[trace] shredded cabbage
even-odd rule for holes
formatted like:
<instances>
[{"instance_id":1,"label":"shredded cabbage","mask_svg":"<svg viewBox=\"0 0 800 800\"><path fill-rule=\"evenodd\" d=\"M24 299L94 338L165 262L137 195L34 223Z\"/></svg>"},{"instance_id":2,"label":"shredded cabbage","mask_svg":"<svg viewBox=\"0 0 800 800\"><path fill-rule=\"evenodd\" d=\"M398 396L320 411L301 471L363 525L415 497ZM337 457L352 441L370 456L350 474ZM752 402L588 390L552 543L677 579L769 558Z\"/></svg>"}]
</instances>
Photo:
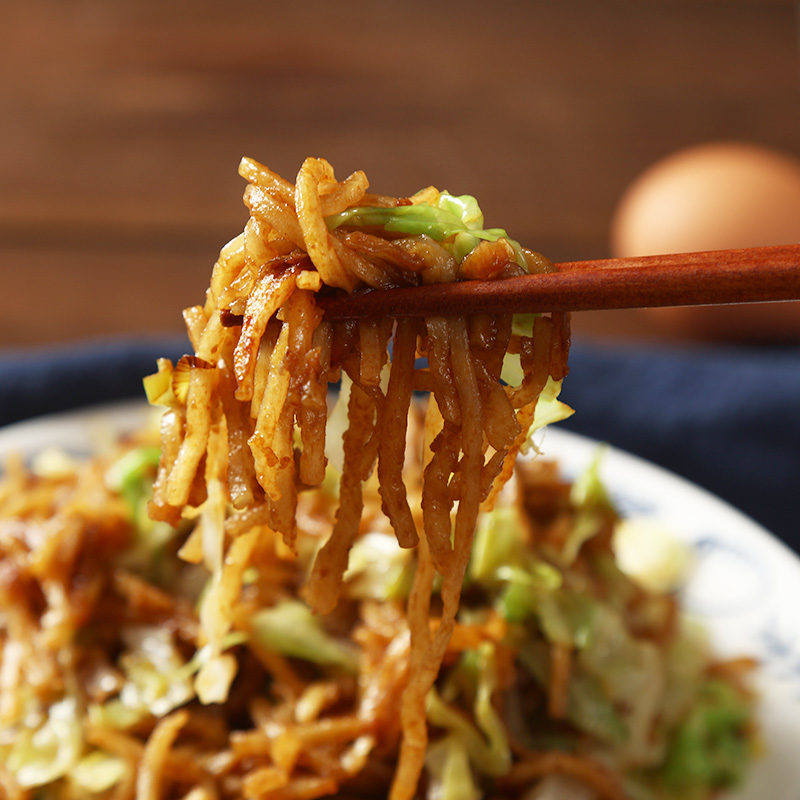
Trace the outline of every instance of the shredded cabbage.
<instances>
[{"instance_id":1,"label":"shredded cabbage","mask_svg":"<svg viewBox=\"0 0 800 800\"><path fill-rule=\"evenodd\" d=\"M484 775L495 776L505 775L511 767L511 753L504 726L492 704L492 695L496 688L495 648L491 642L484 642L476 652L466 654L461 663L462 670L471 668L473 673L474 691L473 715L476 725L469 721L464 715L444 701L435 688L430 691L427 701L427 718L433 725L449 730L461 743L476 771Z\"/></svg>"},{"instance_id":2,"label":"shredded cabbage","mask_svg":"<svg viewBox=\"0 0 800 800\"><path fill-rule=\"evenodd\" d=\"M123 759L100 750L94 750L85 756L70 770L69 777L72 783L80 790L94 794L98 794L106 791L122 781L130 772L130 764Z\"/></svg>"},{"instance_id":3,"label":"shredded cabbage","mask_svg":"<svg viewBox=\"0 0 800 800\"><path fill-rule=\"evenodd\" d=\"M614 549L619 567L640 584L655 592L671 592L677 590L685 580L689 572L692 556L690 547L677 539L671 530L653 520L638 517L621 520L614 530Z\"/></svg>"},{"instance_id":4,"label":"shredded cabbage","mask_svg":"<svg viewBox=\"0 0 800 800\"><path fill-rule=\"evenodd\" d=\"M160 717L190 701L195 695L192 678L169 630L153 626L132 626L121 632L126 648L118 661L126 679L118 696L100 704L94 704L89 707L89 717L98 723L120 728L128 728L150 715Z\"/></svg>"},{"instance_id":5,"label":"shredded cabbage","mask_svg":"<svg viewBox=\"0 0 800 800\"><path fill-rule=\"evenodd\" d=\"M543 561L536 561L524 568L507 565L498 568L496 576L506 584L498 600L498 607L504 618L513 622L523 622L531 617L539 606L548 602L544 599L548 593L558 589L562 584L562 576L556 569Z\"/></svg>"},{"instance_id":6,"label":"shredded cabbage","mask_svg":"<svg viewBox=\"0 0 800 800\"><path fill-rule=\"evenodd\" d=\"M469 755L463 741L455 734L450 734L429 745L426 754L426 768L430 778L430 784L425 800L479 800L483 796L473 777L469 762Z\"/></svg>"},{"instance_id":7,"label":"shredded cabbage","mask_svg":"<svg viewBox=\"0 0 800 800\"><path fill-rule=\"evenodd\" d=\"M128 451L116 461L110 464L104 477L107 487L120 495L127 505L134 530L133 541L118 563L131 571L163 584L172 576L164 574L165 565L163 555L164 548L177 536L178 530L169 523L151 520L147 512L147 505L152 496L152 485L160 454L160 447L140 446Z\"/></svg>"},{"instance_id":8,"label":"shredded cabbage","mask_svg":"<svg viewBox=\"0 0 800 800\"><path fill-rule=\"evenodd\" d=\"M570 684L567 712L567 717L580 729L602 741L614 745L619 745L626 741L630 734L629 727L613 702L603 690L599 680L580 670L575 670Z\"/></svg>"},{"instance_id":9,"label":"shredded cabbage","mask_svg":"<svg viewBox=\"0 0 800 800\"><path fill-rule=\"evenodd\" d=\"M699 686L703 683L710 655L710 648L707 631L689 620L681 620L676 637L667 650L665 657L665 666L667 677L667 684L664 697L663 722L672 726L687 716L696 700Z\"/></svg>"},{"instance_id":10,"label":"shredded cabbage","mask_svg":"<svg viewBox=\"0 0 800 800\"><path fill-rule=\"evenodd\" d=\"M498 506L491 511L482 513L478 521L467 578L492 589L501 588L496 604L504 618L510 621L523 621L533 614L539 594L557 589L562 584L562 577L558 570L535 556L525 544L518 510L512 506Z\"/></svg>"},{"instance_id":11,"label":"shredded cabbage","mask_svg":"<svg viewBox=\"0 0 800 800\"><path fill-rule=\"evenodd\" d=\"M548 425L567 419L575 413L573 409L558 399L562 385L562 381L557 381L548 376L547 381L537 401L534 411L534 417L528 432L527 444L522 449L523 453L527 453L532 449L536 449L533 444L533 435Z\"/></svg>"},{"instance_id":12,"label":"shredded cabbage","mask_svg":"<svg viewBox=\"0 0 800 800\"><path fill-rule=\"evenodd\" d=\"M519 528L521 522L517 511L514 507L498 506L493 511L482 513L479 517L474 538L470 563L468 569L468 575L470 579L478 582L496 580L498 570L510 566L523 564L525 560L526 550Z\"/></svg>"},{"instance_id":13,"label":"shredded cabbage","mask_svg":"<svg viewBox=\"0 0 800 800\"><path fill-rule=\"evenodd\" d=\"M292 600L286 600L273 607L264 609L256 613L251 621L253 636L256 641L269 648L284 655L301 659L317 664L335 666L354 673L357 671L357 656L350 647L328 635L322 627L321 622L304 603Z\"/></svg>"},{"instance_id":14,"label":"shredded cabbage","mask_svg":"<svg viewBox=\"0 0 800 800\"><path fill-rule=\"evenodd\" d=\"M600 469L607 448L602 445L597 451L591 463L573 482L570 491L570 502L580 511L595 511L616 518L617 514L615 507L602 480Z\"/></svg>"},{"instance_id":15,"label":"shredded cabbage","mask_svg":"<svg viewBox=\"0 0 800 800\"><path fill-rule=\"evenodd\" d=\"M156 446L141 446L128 451L116 461L111 464L106 472L106 483L112 490L116 491L127 501L134 512L139 508L139 502L142 497L151 494L152 475L158 466L161 448Z\"/></svg>"},{"instance_id":16,"label":"shredded cabbage","mask_svg":"<svg viewBox=\"0 0 800 800\"><path fill-rule=\"evenodd\" d=\"M82 728L77 709L76 698L66 697L50 705L44 719L37 724L21 726L16 732L14 740L5 757L5 765L14 775L18 783L24 788L43 786L64 777L78 762L83 750Z\"/></svg>"},{"instance_id":17,"label":"shredded cabbage","mask_svg":"<svg viewBox=\"0 0 800 800\"><path fill-rule=\"evenodd\" d=\"M61 449L57 448L48 448L34 455L31 461L31 469L37 475L43 477L62 478L71 475L76 471L77 463L73 456Z\"/></svg>"},{"instance_id":18,"label":"shredded cabbage","mask_svg":"<svg viewBox=\"0 0 800 800\"><path fill-rule=\"evenodd\" d=\"M352 384L352 380L343 370L334 407L329 413L327 427L325 445L325 454L329 466L336 470L340 476L343 471L344 454L342 444L344 435L349 425L348 406Z\"/></svg>"},{"instance_id":19,"label":"shredded cabbage","mask_svg":"<svg viewBox=\"0 0 800 800\"><path fill-rule=\"evenodd\" d=\"M348 567L344 578L348 586L348 596L359 599L372 599L384 601L406 597L410 591L413 578L413 554L411 550L400 547L395 536L374 531L365 534L355 542L349 553Z\"/></svg>"},{"instance_id":20,"label":"shredded cabbage","mask_svg":"<svg viewBox=\"0 0 800 800\"><path fill-rule=\"evenodd\" d=\"M650 763L658 757L660 743L652 739L651 733L654 722L660 712L666 680L664 667L658 647L651 641L634 638L617 612L603 604L597 604L586 643L578 650L578 663L599 681L610 700L623 710L623 718L628 726L629 737L624 750L633 763Z\"/></svg>"},{"instance_id":21,"label":"shredded cabbage","mask_svg":"<svg viewBox=\"0 0 800 800\"><path fill-rule=\"evenodd\" d=\"M751 721L751 711L742 698L728 683L711 678L701 686L697 702L688 717L678 728L669 748L663 775L665 782L673 791L686 792L697 785L706 789L714 787L734 787L740 785L748 761L749 747L744 732Z\"/></svg>"},{"instance_id":22,"label":"shredded cabbage","mask_svg":"<svg viewBox=\"0 0 800 800\"><path fill-rule=\"evenodd\" d=\"M481 241L507 240L515 251L517 264L527 270L527 264L520 244L510 238L504 229L496 228L484 229L484 218L476 199L469 195L456 196L444 191L439 193L436 204L426 203L388 207L352 207L338 214L325 218L329 230L344 226L353 227L377 227L390 232L403 233L410 236L427 236L444 243L459 264Z\"/></svg>"},{"instance_id":23,"label":"shredded cabbage","mask_svg":"<svg viewBox=\"0 0 800 800\"><path fill-rule=\"evenodd\" d=\"M480 636L484 643L454 645L426 704L431 741L426 754L426 800L479 800L494 778L508 774L512 764L511 742L535 751L561 750L588 756L623 776L625 791L635 800L706 799L718 788L737 785L747 764L752 739L750 699L737 685L709 678L710 651L706 639L683 620L675 623L673 598L663 593L679 583L680 552L663 547L653 573L670 574L669 582L645 581L645 592L630 576L644 578L619 555L629 533L617 533L617 554L607 546L618 516L599 474L603 451L570 488L550 480L550 471L532 472L527 486L522 469L499 504L479 516L459 617L463 637ZM224 702L240 664L231 648L242 645L271 650L308 663L292 665L302 674L329 673L317 682L321 693L307 701L311 707L336 683L352 684L348 675L359 675L359 638L337 638L304 603L288 599L253 614L248 632L233 629L223 603L221 541L226 503L217 483L191 524L202 524L205 564L183 565L168 545L177 532L169 524L149 521L144 510L151 493L157 455L155 448L139 447L110 465L105 474L106 485L129 505L135 535L111 564L146 576L158 587L157 573L182 602L196 602L208 636L190 658L166 626L124 626L108 664L117 693L102 702L84 698L17 702L19 721L0 730L0 758L23 788L48 787L36 797L57 796L103 795L130 776L131 763L82 739L84 723L121 728L138 738L159 718L186 704ZM344 595L355 618L358 601L401 602L410 592L416 557L377 525L361 533L350 552ZM571 652L564 718L552 719L541 699L552 690L553 644L565 645ZM345 375L332 423L330 462L320 505L336 493L336 472L351 383ZM530 431L573 413L558 399L561 382L549 381ZM243 559L241 576L224 591L260 592L265 576ZM460 217L465 226L482 224L478 208L447 199L440 210ZM546 797L566 784L550 778L524 792L524 797ZM175 375L164 373L155 389L166 403L176 386ZM370 735L360 738L346 756L355 760L374 746ZM296 562L301 574L318 539L308 536ZM190 572L207 584L203 597L181 581ZM545 504L534 494L530 515L524 511L525 491L544 487ZM46 474L57 475L73 466L53 459ZM434 596L441 590L440 575L433 583ZM666 631L667 645L651 631ZM517 326L530 326L531 318L514 321ZM529 692L531 679L542 690ZM217 622L206 615L217 609Z\"/></svg>"},{"instance_id":24,"label":"shredded cabbage","mask_svg":"<svg viewBox=\"0 0 800 800\"><path fill-rule=\"evenodd\" d=\"M182 404L173 387L173 379L175 370L170 360L161 358L157 363L157 372L143 378L143 385L148 402L152 405L161 406L169 408L180 408Z\"/></svg>"}]
</instances>

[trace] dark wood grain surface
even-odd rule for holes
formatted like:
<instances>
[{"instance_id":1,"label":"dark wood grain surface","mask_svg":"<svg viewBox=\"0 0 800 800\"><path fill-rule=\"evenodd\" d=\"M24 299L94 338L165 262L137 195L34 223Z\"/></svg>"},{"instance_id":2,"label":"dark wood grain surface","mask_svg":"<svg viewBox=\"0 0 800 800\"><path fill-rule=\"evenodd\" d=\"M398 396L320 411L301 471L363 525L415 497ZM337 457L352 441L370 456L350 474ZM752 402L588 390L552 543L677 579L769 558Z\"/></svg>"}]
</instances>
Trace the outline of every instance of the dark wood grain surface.
<instances>
[{"instance_id":1,"label":"dark wood grain surface","mask_svg":"<svg viewBox=\"0 0 800 800\"><path fill-rule=\"evenodd\" d=\"M721 138L763 142L800 155L800 66L795 5L777 0L662 2L634 0L553 0L542 2L289 2L122 0L14 0L3 4L3 46L0 52L0 260L3 284L0 347L34 345L106 336L179 332L181 308L201 301L217 251L246 221L237 166L241 154L251 155L292 179L306 154L326 156L341 176L362 167L376 190L400 195L429 184L479 196L489 224L505 226L512 235L560 262L608 255L608 228L615 204L626 185L650 162L684 145ZM577 335L604 337L648 336L648 330L634 312L578 314Z\"/></svg>"}]
</instances>

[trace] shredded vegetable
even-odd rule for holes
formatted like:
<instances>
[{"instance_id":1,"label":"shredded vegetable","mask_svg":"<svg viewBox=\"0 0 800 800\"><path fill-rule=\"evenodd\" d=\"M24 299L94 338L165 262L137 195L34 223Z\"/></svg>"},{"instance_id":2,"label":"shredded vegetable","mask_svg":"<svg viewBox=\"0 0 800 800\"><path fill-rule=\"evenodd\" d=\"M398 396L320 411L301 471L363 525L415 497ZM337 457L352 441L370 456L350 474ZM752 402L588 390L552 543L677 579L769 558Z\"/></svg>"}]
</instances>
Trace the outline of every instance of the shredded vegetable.
<instances>
[{"instance_id":1,"label":"shredded vegetable","mask_svg":"<svg viewBox=\"0 0 800 800\"><path fill-rule=\"evenodd\" d=\"M500 276L552 269L549 262L485 223L475 198L426 189L407 199L371 194L363 172L338 181L324 159L306 159L293 185L250 158L240 164L249 216L244 231L221 250L204 303L184 311L193 351L175 364L162 359L144 384L148 400L160 407L159 432L145 428L85 462L52 454L37 465L10 460L0 486L0 783L12 800L311 800L315 798L415 800L529 800L569 789L576 797L644 800L705 799L741 780L754 743L750 660L717 661L696 629L684 621L673 586L645 585L624 572L613 548L620 520L594 464L571 485L543 455L536 431L573 413L559 399L569 344L569 321L565 314L327 323L316 301L317 293Z\"/></svg>"},{"instance_id":2,"label":"shredded vegetable","mask_svg":"<svg viewBox=\"0 0 800 800\"><path fill-rule=\"evenodd\" d=\"M365 491L371 522L354 546L337 611L316 616L298 596L321 531L333 523L335 495L323 486L299 499L298 556L273 533L249 557L232 611L232 627L217 650L203 638L199 612L209 588L198 590L197 569L211 582L213 572L180 557L192 527L149 553L163 562L160 571L129 555L151 522L130 513L119 464L137 465L137 480L154 480L151 444L125 443L118 452L46 476L10 471L5 480L0 528L26 526L29 548L38 541L32 532L49 523L61 537L68 516L90 530L101 510L117 521L85 542L81 580L97 587L83 603L83 623L48 646L42 637L58 601L52 590L28 636L5 605L0 757L22 797L113 798L134 788L155 725L180 710L190 715L165 756L171 785L185 794L207 785L221 797L249 797L255 786L307 785L312 796L364 797L387 791L400 736L397 708L409 669L409 624L405 608L418 565L416 550L400 549L387 527L374 486ZM481 513L456 625L435 683L426 696L426 721L431 734L421 778L426 798L522 797L540 783L545 797L553 775L583 789L586 797L703 798L742 782L754 743L753 700L747 688L750 662L715 662L700 629L680 617L672 594L642 586L614 567L610 533L584 540L569 562L558 556L589 506L614 529L618 517L599 481L596 463L572 486L562 482L550 463L541 456L523 462L495 508ZM202 668L220 657L232 660L236 677L217 705L207 705L194 685ZM26 648L35 670L12 673L14 653ZM67 600L76 608L82 591L75 583ZM173 576L167 588L154 583L154 574ZM559 675L567 652L567 682ZM440 588L434 586L431 601L437 607ZM103 497L102 509L84 503ZM53 581L52 569L36 580ZM7 488L17 481L13 503Z\"/></svg>"}]
</instances>

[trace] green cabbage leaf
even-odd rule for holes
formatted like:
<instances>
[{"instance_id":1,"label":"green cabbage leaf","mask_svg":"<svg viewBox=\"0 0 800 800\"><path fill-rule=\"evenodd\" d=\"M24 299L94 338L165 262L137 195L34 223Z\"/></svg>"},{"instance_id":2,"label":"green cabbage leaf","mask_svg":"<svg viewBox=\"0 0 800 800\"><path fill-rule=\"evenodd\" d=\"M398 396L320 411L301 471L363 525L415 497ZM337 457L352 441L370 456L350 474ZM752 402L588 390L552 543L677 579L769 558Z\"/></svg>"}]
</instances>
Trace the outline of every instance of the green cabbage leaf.
<instances>
[{"instance_id":1,"label":"green cabbage leaf","mask_svg":"<svg viewBox=\"0 0 800 800\"><path fill-rule=\"evenodd\" d=\"M703 797L707 791L740 786L752 754L747 731L753 713L745 697L730 684L718 679L710 678L701 686L698 699L689 715L677 729L671 740L663 772L665 783L672 791L680 792L681 796L694 797L691 793L701 791Z\"/></svg>"},{"instance_id":2,"label":"green cabbage leaf","mask_svg":"<svg viewBox=\"0 0 800 800\"><path fill-rule=\"evenodd\" d=\"M469 195L456 196L442 191L434 205L426 202L392 207L378 207L362 206L349 208L338 214L325 218L329 231L340 227L365 228L379 228L385 231L413 236L425 235L444 244L459 264L481 241L508 240L515 252L518 265L527 269L526 261L520 244L510 238L505 230L500 228L484 228L484 217L476 199Z\"/></svg>"},{"instance_id":3,"label":"green cabbage leaf","mask_svg":"<svg viewBox=\"0 0 800 800\"><path fill-rule=\"evenodd\" d=\"M285 600L272 607L266 608L256 612L251 621L253 639L260 644L283 655L301 659L313 663L338 667L353 674L358 670L357 655L349 646L329 635L323 628L319 617L314 615L304 603L292 600Z\"/></svg>"},{"instance_id":4,"label":"green cabbage leaf","mask_svg":"<svg viewBox=\"0 0 800 800\"><path fill-rule=\"evenodd\" d=\"M427 717L431 724L447 730L461 742L471 764L478 773L490 776L499 776L507 774L511 766L511 751L503 723L492 704L492 695L496 689L495 649L492 643L486 642L476 650L463 655L459 666L462 672L470 673L474 697L472 708L474 723L461 712L446 702L434 688L430 691L427 700Z\"/></svg>"}]
</instances>

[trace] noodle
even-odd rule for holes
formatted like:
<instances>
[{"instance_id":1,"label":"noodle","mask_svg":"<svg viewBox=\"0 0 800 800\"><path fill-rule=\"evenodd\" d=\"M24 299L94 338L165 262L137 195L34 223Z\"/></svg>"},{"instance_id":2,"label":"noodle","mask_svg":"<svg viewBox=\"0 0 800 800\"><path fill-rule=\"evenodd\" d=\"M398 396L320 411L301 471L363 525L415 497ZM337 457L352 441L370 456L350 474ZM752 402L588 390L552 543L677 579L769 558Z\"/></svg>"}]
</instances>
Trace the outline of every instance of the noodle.
<instances>
[{"instance_id":1,"label":"noodle","mask_svg":"<svg viewBox=\"0 0 800 800\"><path fill-rule=\"evenodd\" d=\"M404 743L392 797L398 800L414 795L426 747L424 700L436 677L454 625L480 503L489 495L503 463L512 463L527 434L516 413L529 423L546 375L560 381L566 371L564 351L553 354L536 326L530 345L536 355L524 361L539 378L524 377L521 391L501 386L500 375L511 329L510 319L397 319L391 332L392 358L385 392L379 389L379 371L386 359L386 340L374 323L358 324L358 344L353 340L352 325L322 323L311 292L296 289L299 270L317 269L323 285L351 290L363 283L377 288L422 279L454 280L456 262L439 244L413 247L355 230L338 239L325 220L362 202L368 183L361 172L338 184L327 161L307 158L299 173L294 191L265 168L245 158L240 172L253 182L245 195L254 220L245 230L245 255L267 257L246 297L234 297L215 275L206 309L208 324L229 310L219 306L213 289L225 291L228 305L244 305L241 326L228 328L233 339L233 365L222 363L220 382L224 384L231 366L236 376L235 400L253 403L255 423L248 440L256 477L270 511L270 524L283 534L286 545L295 548L296 484L318 484L323 480L321 398L319 390L334 373L334 358L353 382L348 411L350 426L344 437L344 461L337 518L330 537L316 557L305 596L317 613L330 613L334 608L363 512L361 485L376 464L382 507L402 548L416 547L420 536L405 491L406 433L418 356L429 356L435 403L445 410L441 430L432 443L434 455L423 474L424 533L430 547L420 551L420 561L430 558L443 579L443 613L433 640L427 638L429 610L422 604L411 602L412 665L404 706ZM232 458L241 458L241 414L225 392L222 401L212 400L213 383L209 371L191 371L183 443L171 467L166 499L169 506L185 507L210 424L210 415L199 425L197 408L225 407ZM482 242L462 264L465 277L489 276L525 268L506 238L493 243ZM323 325L333 333L330 368L306 358L317 329ZM238 509L259 504L239 475L234 475L229 499ZM287 239L305 251L271 258L269 242ZM301 444L298 475L292 430L299 427ZM280 328L266 339L267 327L277 311ZM304 395L317 404L315 416L302 409ZM567 341L565 316L556 319L560 338ZM451 547L451 512L456 504L455 536ZM223 256L214 272L230 270ZM515 410L514 395L525 401Z\"/></svg>"},{"instance_id":2,"label":"noodle","mask_svg":"<svg viewBox=\"0 0 800 800\"><path fill-rule=\"evenodd\" d=\"M0 782L8 796L28 800L35 787L51 787L54 800L301 798L478 798L501 790L518 799L549 774L571 775L603 798L625 797L621 775L663 766L665 726L674 732L693 706L671 721L664 706L670 653L681 635L674 600L636 588L615 569L609 538L616 516L610 507L574 508L551 474L521 469L517 458L540 423L571 413L555 399L568 367L569 317L437 317L335 322L326 321L318 297L336 291L499 277L553 267L496 229L485 229L476 203L429 187L408 199L371 194L361 171L340 182L326 160L305 160L294 185L249 158L240 164L250 218L216 261L205 303L183 312L194 352L145 379L149 400L166 408L160 421L158 461L145 461L114 484L106 475L153 449L147 432L64 479L43 480L14 463L0 489L0 546L8 566L0 587L3 604L0 715L23 745L0 745L12 769L0 769ZM641 695L631 705L585 629L591 617L622 654L611 666L645 665ZM736 687L738 702L746 703L742 668L709 667L704 660L686 697L699 698L705 674ZM46 738L59 713L73 725L47 769L32 743Z\"/></svg>"},{"instance_id":3,"label":"noodle","mask_svg":"<svg viewBox=\"0 0 800 800\"><path fill-rule=\"evenodd\" d=\"M183 709L162 719L157 725L149 739L142 757L136 785L136 800L158 800L162 793L161 784L166 763L169 756L169 750L180 730L187 723L189 714L187 710Z\"/></svg>"},{"instance_id":4,"label":"noodle","mask_svg":"<svg viewBox=\"0 0 800 800\"><path fill-rule=\"evenodd\" d=\"M533 755L518 764L503 782L510 786L517 784L525 785L535 778L555 773L567 775L575 777L596 791L599 798L603 800L625 800L627 796L613 774L601 765L586 759L559 752L546 752Z\"/></svg>"}]
</instances>

